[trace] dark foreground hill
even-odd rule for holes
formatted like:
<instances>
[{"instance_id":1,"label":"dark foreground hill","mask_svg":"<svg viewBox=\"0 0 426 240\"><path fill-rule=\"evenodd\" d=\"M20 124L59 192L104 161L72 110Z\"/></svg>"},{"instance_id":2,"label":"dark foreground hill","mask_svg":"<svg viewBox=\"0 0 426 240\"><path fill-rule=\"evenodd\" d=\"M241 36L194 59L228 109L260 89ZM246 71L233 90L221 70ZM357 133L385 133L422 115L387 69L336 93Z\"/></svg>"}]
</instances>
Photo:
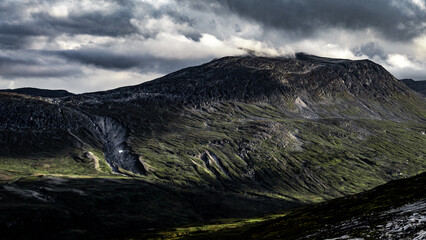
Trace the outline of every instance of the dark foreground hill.
<instances>
[{"instance_id":1,"label":"dark foreground hill","mask_svg":"<svg viewBox=\"0 0 426 240\"><path fill-rule=\"evenodd\" d=\"M286 239L373 239L410 239L421 240L426 238L426 195L426 173L411 178L393 181L363 193L332 200L322 203L299 208L282 213L284 216L269 220L264 220L259 223L252 223L246 220L243 224L235 221L234 225L227 223L203 226L196 226L150 234L139 235L139 239L160 239L178 236L182 239ZM218 227L222 229L217 231Z\"/></svg>"},{"instance_id":2,"label":"dark foreground hill","mask_svg":"<svg viewBox=\"0 0 426 240\"><path fill-rule=\"evenodd\" d=\"M3 206L16 212L4 216L17 230L33 224L33 219L45 223L55 222L56 213L74 223L92 216L127 226L126 231L152 228L153 224L164 222L164 226L178 225L227 217L249 217L298 205L322 201L367 190L391 180L412 176L426 170L426 137L426 103L424 99L395 78L379 65L367 60L356 61L324 58L299 53L295 58L229 57L214 60L202 65L181 70L158 79L135 86L124 87L113 90L58 98L45 98L13 93L0 93L0 180L11 182L22 177L26 185L4 187L4 191L11 195L16 208ZM26 180L42 175L64 178L70 185L54 187L48 184ZM91 209L108 204L113 208L117 206L129 206L124 212L103 210L101 215L94 215ZM42 207L35 211L27 202L34 201L38 203L44 199L56 209ZM57 227L65 231L86 231L80 224L75 228ZM129 185L108 180L117 177L130 181ZM115 196L121 192L121 185L129 195ZM28 212L29 219L16 218ZM86 208L79 201L93 204Z\"/></svg>"}]
</instances>

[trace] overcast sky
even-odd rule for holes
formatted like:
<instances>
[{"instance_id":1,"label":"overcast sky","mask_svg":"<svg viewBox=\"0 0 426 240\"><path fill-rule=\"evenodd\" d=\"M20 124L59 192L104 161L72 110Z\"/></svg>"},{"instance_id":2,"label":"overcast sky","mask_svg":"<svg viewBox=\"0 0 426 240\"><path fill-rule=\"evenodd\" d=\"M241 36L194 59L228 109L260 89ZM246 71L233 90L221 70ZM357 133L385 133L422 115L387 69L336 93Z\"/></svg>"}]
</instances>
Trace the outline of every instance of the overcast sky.
<instances>
[{"instance_id":1,"label":"overcast sky","mask_svg":"<svg viewBox=\"0 0 426 240\"><path fill-rule=\"evenodd\" d=\"M253 50L262 55L273 56L283 56L301 52L329 57L357 59L368 58L382 65L398 78L426 79L426 0L204 0L74 0L0 0L0 88L34 87L56 89L65 89L77 93L109 89L127 85L137 84L189 66L200 64L224 56L245 54L246 50Z\"/></svg>"}]
</instances>

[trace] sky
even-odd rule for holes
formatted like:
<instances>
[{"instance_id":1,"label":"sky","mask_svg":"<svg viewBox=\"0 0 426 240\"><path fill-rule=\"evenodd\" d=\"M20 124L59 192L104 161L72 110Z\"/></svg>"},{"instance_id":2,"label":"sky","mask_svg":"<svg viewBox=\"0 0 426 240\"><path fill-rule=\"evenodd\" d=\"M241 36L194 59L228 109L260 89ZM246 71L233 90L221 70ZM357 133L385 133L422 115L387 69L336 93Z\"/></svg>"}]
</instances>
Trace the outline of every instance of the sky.
<instances>
[{"instance_id":1,"label":"sky","mask_svg":"<svg viewBox=\"0 0 426 240\"><path fill-rule=\"evenodd\" d=\"M197 65L225 56L243 55L251 50L262 56L293 56L297 51L327 57L358 59L370 59L380 64L398 78L426 79L426 0L198 0L4 0L0 0L0 89L7 88L32 87L55 89L64 89L76 93L96 91L137 84L157 78L185 67Z\"/></svg>"}]
</instances>

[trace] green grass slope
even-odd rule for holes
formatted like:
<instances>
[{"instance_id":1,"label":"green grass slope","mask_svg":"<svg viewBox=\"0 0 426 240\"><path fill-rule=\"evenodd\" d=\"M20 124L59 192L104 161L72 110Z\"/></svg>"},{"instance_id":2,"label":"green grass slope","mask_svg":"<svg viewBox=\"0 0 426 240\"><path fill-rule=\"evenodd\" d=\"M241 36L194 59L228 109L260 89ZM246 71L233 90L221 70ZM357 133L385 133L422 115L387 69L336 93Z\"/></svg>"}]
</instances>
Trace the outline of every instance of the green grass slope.
<instances>
[{"instance_id":1,"label":"green grass slope","mask_svg":"<svg viewBox=\"0 0 426 240\"><path fill-rule=\"evenodd\" d=\"M235 191L255 193L290 200L306 202L316 202L369 189L393 179L412 176L426 170L425 154L426 136L426 124L419 122L399 122L369 119L343 119L335 118L309 119L291 118L274 106L266 104L249 104L236 102L215 104L198 109L190 109L158 113L149 128L138 123L146 120L133 113L129 107L127 113L117 117L129 123L130 135L128 142L135 153L139 155L148 170L148 174L144 179L180 186L192 186L212 188L216 186L224 186ZM122 119L126 116L133 119Z\"/></svg>"}]
</instances>

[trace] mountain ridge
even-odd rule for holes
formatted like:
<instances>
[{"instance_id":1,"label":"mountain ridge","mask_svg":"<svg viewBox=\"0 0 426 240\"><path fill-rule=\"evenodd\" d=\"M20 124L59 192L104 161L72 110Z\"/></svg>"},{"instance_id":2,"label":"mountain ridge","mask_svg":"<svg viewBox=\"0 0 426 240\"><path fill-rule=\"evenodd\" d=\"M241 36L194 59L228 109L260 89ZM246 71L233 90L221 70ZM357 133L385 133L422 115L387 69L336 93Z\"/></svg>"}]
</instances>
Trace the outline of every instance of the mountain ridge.
<instances>
[{"instance_id":1,"label":"mountain ridge","mask_svg":"<svg viewBox=\"0 0 426 240\"><path fill-rule=\"evenodd\" d=\"M220 58L199 66L186 68L157 79L134 86L123 87L107 91L82 94L64 100L77 104L94 106L100 103L117 102L139 102L139 104L180 105L191 107L197 107L219 102L243 102L271 104L285 111L289 116L317 118L328 117L392 119L418 118L425 119L424 115L417 115L420 111L414 101L408 103L404 100L417 98L416 94L395 78L381 66L368 60L348 60L323 58L304 54L296 54L296 58L276 58L245 56Z\"/></svg>"},{"instance_id":2,"label":"mountain ridge","mask_svg":"<svg viewBox=\"0 0 426 240\"><path fill-rule=\"evenodd\" d=\"M6 89L0 89L0 92L7 92L21 94L27 95L35 97L39 97L54 98L72 96L76 94L69 92L65 90L58 90L44 89L28 87L24 87L26 88Z\"/></svg>"},{"instance_id":3,"label":"mountain ridge","mask_svg":"<svg viewBox=\"0 0 426 240\"><path fill-rule=\"evenodd\" d=\"M100 92L83 94L82 96L106 93L124 93L131 89L135 89L140 90L147 94L158 95L165 92L170 94L191 97L207 88L221 88L216 92L225 91L225 88L231 86L235 92L230 91L243 99L239 100L246 100L251 96L245 96L239 93L237 87L247 87L239 90L241 90L250 95L251 91L256 91L251 86L258 87L261 83L268 86L261 88L264 92L259 93L267 95L267 90L274 90L265 87L282 87L282 84L289 84L290 78L289 74L305 74L322 67L333 67L350 68L352 64L364 65L364 67L373 67L387 78L394 79L389 73L380 66L368 60L350 60L323 58L315 56L303 54L296 54L296 58L278 58L247 56L228 57L212 60L212 61L198 66L186 68L167 75L163 77L137 85ZM404 87L395 82L390 87L398 88L398 90L405 91ZM214 98L208 95L203 96L207 100ZM225 99L233 99L224 92ZM350 88L351 83L345 83ZM169 86L176 85L177 89ZM255 74L254 78L248 74ZM359 84L370 84L367 82ZM351 81L347 78L343 80ZM327 79L322 79L322 81L327 81ZM277 89L285 91L287 89Z\"/></svg>"}]
</instances>

